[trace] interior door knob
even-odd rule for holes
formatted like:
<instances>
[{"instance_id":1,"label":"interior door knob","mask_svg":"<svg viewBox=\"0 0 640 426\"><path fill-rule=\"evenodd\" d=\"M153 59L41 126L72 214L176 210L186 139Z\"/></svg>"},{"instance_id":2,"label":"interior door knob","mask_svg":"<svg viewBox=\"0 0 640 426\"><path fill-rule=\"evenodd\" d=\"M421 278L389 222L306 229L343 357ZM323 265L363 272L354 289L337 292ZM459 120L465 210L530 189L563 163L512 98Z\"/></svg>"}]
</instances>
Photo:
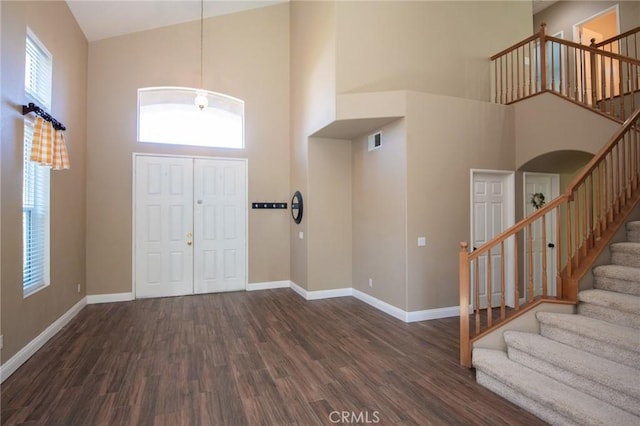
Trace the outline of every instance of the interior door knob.
<instances>
[{"instance_id":1,"label":"interior door knob","mask_svg":"<svg viewBox=\"0 0 640 426\"><path fill-rule=\"evenodd\" d=\"M191 246L193 243L193 235L190 231L188 234L187 232L187 245Z\"/></svg>"}]
</instances>

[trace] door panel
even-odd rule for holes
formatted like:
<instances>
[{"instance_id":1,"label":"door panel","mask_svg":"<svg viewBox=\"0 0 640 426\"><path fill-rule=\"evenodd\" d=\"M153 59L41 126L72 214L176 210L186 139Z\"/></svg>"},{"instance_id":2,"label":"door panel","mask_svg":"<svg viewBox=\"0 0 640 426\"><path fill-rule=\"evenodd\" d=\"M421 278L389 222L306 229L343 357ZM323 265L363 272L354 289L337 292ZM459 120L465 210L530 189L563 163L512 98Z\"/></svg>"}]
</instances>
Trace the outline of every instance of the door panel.
<instances>
[{"instance_id":1,"label":"door panel","mask_svg":"<svg viewBox=\"0 0 640 426\"><path fill-rule=\"evenodd\" d=\"M498 173L492 173L474 172L472 185L473 191L473 216L472 220L473 238L473 247L477 248L489 241L509 226L509 198L508 185L509 175ZM506 253L502 253L500 247L495 248L490 251L491 261L491 306L500 306L503 269L503 257L504 255L505 283L508 293L506 299L508 305L513 306L512 294L513 280L510 273L511 267L508 263L510 256L511 244L506 244L505 249ZM479 280L478 285L480 292L480 308L486 308L489 294L487 279L488 255L484 254L478 257L478 273ZM472 287L475 287L475 262L472 266L471 279ZM475 294L472 289L471 301L475 304Z\"/></svg>"},{"instance_id":2,"label":"door panel","mask_svg":"<svg viewBox=\"0 0 640 426\"><path fill-rule=\"evenodd\" d=\"M194 163L194 184L195 204L194 219L195 223L194 242L196 253L194 260L194 293L200 293L244 290L246 286L246 167L245 161L196 159Z\"/></svg>"},{"instance_id":3,"label":"door panel","mask_svg":"<svg viewBox=\"0 0 640 426\"><path fill-rule=\"evenodd\" d=\"M136 192L136 213L135 224L136 260L135 271L136 297L156 297L191 294L193 289L193 249L188 243L187 235L192 232L193 202L192 159L138 156L136 160L135 188Z\"/></svg>"},{"instance_id":4,"label":"door panel","mask_svg":"<svg viewBox=\"0 0 640 426\"><path fill-rule=\"evenodd\" d=\"M543 241L542 222L537 220L532 227L532 244L533 272L534 296L541 295L543 292L542 288L543 284L542 273L543 256L546 256L547 268L547 280L548 296L556 296L556 259L555 244L556 214L555 211L547 215L545 235L547 241ZM546 201L550 201L559 195L559 176L555 174L524 173L524 185L525 215L528 216L532 214L536 211L530 201L533 194L538 193L544 194ZM529 252L526 243L528 236L525 228L525 257ZM529 277L526 261L524 277ZM555 247L549 247L550 242Z\"/></svg>"},{"instance_id":5,"label":"door panel","mask_svg":"<svg viewBox=\"0 0 640 426\"><path fill-rule=\"evenodd\" d=\"M135 281L137 297L158 297L246 289L246 161L233 160L154 157L141 155L136 157L135 189L136 193L135 242Z\"/></svg>"}]
</instances>

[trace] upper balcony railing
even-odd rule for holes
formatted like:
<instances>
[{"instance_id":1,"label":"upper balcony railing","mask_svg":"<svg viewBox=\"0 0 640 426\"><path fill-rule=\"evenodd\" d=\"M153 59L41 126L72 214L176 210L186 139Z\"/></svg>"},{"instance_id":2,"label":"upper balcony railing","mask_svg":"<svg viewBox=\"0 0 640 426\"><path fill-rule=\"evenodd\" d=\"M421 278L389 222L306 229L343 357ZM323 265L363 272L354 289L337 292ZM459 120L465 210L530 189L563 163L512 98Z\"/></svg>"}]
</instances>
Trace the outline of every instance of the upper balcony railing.
<instances>
[{"instance_id":1,"label":"upper balcony railing","mask_svg":"<svg viewBox=\"0 0 640 426\"><path fill-rule=\"evenodd\" d=\"M545 92L554 93L580 105L595 109L622 121L639 105L640 75L640 60L615 53L619 45L624 46L624 52L637 54L636 32L630 33L615 41L610 41L597 47L586 46L546 35L544 24L538 33L491 57L492 65L494 99L495 103L508 104Z\"/></svg>"},{"instance_id":2,"label":"upper balcony railing","mask_svg":"<svg viewBox=\"0 0 640 426\"><path fill-rule=\"evenodd\" d=\"M640 59L640 27L637 27L622 34L600 42L596 42L596 39L591 39L591 47L635 59Z\"/></svg>"}]
</instances>

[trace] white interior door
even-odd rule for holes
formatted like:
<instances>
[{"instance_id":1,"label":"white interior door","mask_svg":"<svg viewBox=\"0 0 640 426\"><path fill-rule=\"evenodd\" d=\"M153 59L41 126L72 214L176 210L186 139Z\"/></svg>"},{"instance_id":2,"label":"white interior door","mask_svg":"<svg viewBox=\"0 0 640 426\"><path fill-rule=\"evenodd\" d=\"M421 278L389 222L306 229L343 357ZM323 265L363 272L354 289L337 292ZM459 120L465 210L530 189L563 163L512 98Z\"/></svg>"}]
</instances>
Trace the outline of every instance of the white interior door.
<instances>
[{"instance_id":1,"label":"white interior door","mask_svg":"<svg viewBox=\"0 0 640 426\"><path fill-rule=\"evenodd\" d=\"M545 242L543 240L542 223L538 221L532 225L532 250L533 268L532 272L534 288L534 295L543 295L542 287L543 283L542 262L543 256L546 256L547 274L547 295L556 296L556 253L555 249L556 225L557 218L555 211L546 216ZM527 172L523 174L524 188L525 215L528 216L537 211L531 203L532 194L541 193L545 196L545 201L550 201L559 195L559 175L553 174ZM528 236L525 229L525 259L528 258L529 253L528 242ZM528 277L528 265L525 261L525 273L524 277Z\"/></svg>"},{"instance_id":2,"label":"white interior door","mask_svg":"<svg viewBox=\"0 0 640 426\"><path fill-rule=\"evenodd\" d=\"M192 159L183 158L137 156L136 161L135 186L136 199L135 204L135 272L136 296L140 298L170 296L189 294L193 293L193 248L190 237L193 227L193 182Z\"/></svg>"},{"instance_id":3,"label":"white interior door","mask_svg":"<svg viewBox=\"0 0 640 426\"><path fill-rule=\"evenodd\" d=\"M195 222L194 243L196 251L194 259L194 293L203 293L242 290L246 287L246 162L234 160L195 159L194 168L194 193L196 202L194 213Z\"/></svg>"},{"instance_id":4,"label":"white interior door","mask_svg":"<svg viewBox=\"0 0 640 426\"><path fill-rule=\"evenodd\" d=\"M474 249L478 248L506 229L514 223L513 184L513 173L472 171L472 240ZM479 257L478 262L480 301L480 309L486 308L488 297L491 297L491 307L500 306L503 269L503 259L506 293L506 304L514 307L513 272L513 244L509 241L505 246L504 254L499 246L491 250L491 295L488 294L487 278L488 255L484 254ZM475 267L472 263L471 279L472 287L471 302L475 305Z\"/></svg>"},{"instance_id":5,"label":"white interior door","mask_svg":"<svg viewBox=\"0 0 640 426\"><path fill-rule=\"evenodd\" d=\"M134 268L136 297L158 297L215 292L241 290L246 288L246 208L246 179L247 173L246 160L158 157L139 155L135 157L135 249Z\"/></svg>"}]
</instances>

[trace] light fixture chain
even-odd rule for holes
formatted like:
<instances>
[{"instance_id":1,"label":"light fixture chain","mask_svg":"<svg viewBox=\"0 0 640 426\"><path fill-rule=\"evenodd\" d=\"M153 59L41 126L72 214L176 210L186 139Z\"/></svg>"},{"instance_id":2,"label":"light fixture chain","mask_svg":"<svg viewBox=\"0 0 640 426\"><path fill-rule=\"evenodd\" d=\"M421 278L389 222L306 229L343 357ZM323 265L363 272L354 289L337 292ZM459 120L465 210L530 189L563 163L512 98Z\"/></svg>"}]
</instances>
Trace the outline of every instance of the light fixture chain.
<instances>
[{"instance_id":1,"label":"light fixture chain","mask_svg":"<svg viewBox=\"0 0 640 426\"><path fill-rule=\"evenodd\" d=\"M204 8L204 0L201 0L201 12L200 33L200 51L201 49L200 56L201 67L200 72L201 76L200 87L202 89L204 89L203 82L203 26L204 12L203 14Z\"/></svg>"}]
</instances>

